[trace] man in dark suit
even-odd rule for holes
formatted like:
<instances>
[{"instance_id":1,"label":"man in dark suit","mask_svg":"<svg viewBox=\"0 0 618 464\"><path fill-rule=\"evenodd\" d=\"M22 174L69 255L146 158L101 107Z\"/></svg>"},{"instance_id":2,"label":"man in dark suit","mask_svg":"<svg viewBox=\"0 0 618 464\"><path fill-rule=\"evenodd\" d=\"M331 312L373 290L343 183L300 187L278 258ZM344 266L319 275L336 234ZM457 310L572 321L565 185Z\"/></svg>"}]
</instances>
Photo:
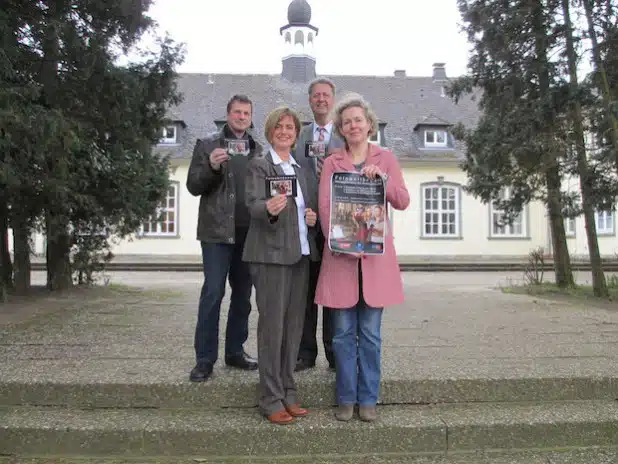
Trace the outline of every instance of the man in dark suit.
<instances>
[{"instance_id":1,"label":"man in dark suit","mask_svg":"<svg viewBox=\"0 0 618 464\"><path fill-rule=\"evenodd\" d=\"M314 143L320 143L325 145L324 154L328 156L329 150L345 147L344 141L334 133L332 121L329 120L330 112L333 108L336 88L333 82L325 78L318 78L311 83L308 90L310 106L314 116L314 122L305 126L299 136L294 156L304 170L310 173L307 177L316 190L324 158L308 156L310 154L307 144ZM309 279L309 286L303 331L296 368L296 372L314 367L317 359L318 348L316 332L317 330L318 306L314 303L315 291L320 270L320 261L310 262ZM323 306L323 340L325 355L330 367L334 369L335 365L332 347L332 329L330 309ZM317 249L321 255L325 246L325 239L318 225L316 240ZM328 221L328 218L318 218L318 221Z\"/></svg>"},{"instance_id":2,"label":"man in dark suit","mask_svg":"<svg viewBox=\"0 0 618 464\"><path fill-rule=\"evenodd\" d=\"M187 189L192 195L200 197L197 237L201 243L204 273L204 280L200 297L194 344L196 355L196 364L190 374L190 381L203 382L210 377L218 357L220 308L228 276L231 290L225 341L225 362L229 366L245 370L257 370L257 361L245 353L243 346L248 337L248 319L251 309L250 301L252 285L248 264L242 261L242 255L249 224L249 214L244 201L245 193L244 184L248 160L262 153L262 148L249 133L252 117L252 101L244 95L234 95L227 105L227 122L221 131L197 140L187 178ZM237 153L234 149L228 149L228 142L232 148L248 143L249 155Z\"/></svg>"}]
</instances>

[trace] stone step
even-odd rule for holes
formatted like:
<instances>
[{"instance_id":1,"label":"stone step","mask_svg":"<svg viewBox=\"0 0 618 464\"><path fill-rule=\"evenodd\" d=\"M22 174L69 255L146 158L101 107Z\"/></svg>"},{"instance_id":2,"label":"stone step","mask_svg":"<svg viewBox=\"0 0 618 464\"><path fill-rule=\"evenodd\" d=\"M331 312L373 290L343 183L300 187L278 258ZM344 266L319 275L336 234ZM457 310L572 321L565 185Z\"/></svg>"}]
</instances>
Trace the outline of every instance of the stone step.
<instances>
[{"instance_id":1,"label":"stone step","mask_svg":"<svg viewBox=\"0 0 618 464\"><path fill-rule=\"evenodd\" d=\"M150 380L145 374L139 373L133 382L126 376L97 378L94 372L92 378L72 370L71 378L64 379L60 376L37 380L12 380L10 376L0 379L0 405L11 406L29 405L36 406L57 406L99 408L127 408L132 407L149 408L200 408L255 407L257 403L257 374L219 369L217 375L207 382L198 384L189 382L184 373L180 378L163 382L154 377ZM478 378L470 377L448 378L417 378L389 376L382 379L381 405L412 404L539 401L618 400L618 377L550 377ZM324 369L322 371L302 372L297 375L297 385L303 404L310 407L329 407L335 404L334 373Z\"/></svg>"},{"instance_id":2,"label":"stone step","mask_svg":"<svg viewBox=\"0 0 618 464\"><path fill-rule=\"evenodd\" d=\"M397 258L401 271L440 272L464 272L525 271L529 265L529 257L525 255L495 256L461 255L398 255ZM106 264L106 270L110 272L117 271L137 272L141 271L152 272L156 271L165 272L203 272L202 257L197 255L116 255L112 261ZM571 264L574 271L591 271L591 266L587 256L571 256ZM603 267L606 272L618 271L618 260L613 256L602 257ZM33 271L46 271L46 264L43 256L33 256L31 266ZM554 270L553 260L551 256L546 256L542 265L537 264L537 268L549 272Z\"/></svg>"},{"instance_id":3,"label":"stone step","mask_svg":"<svg viewBox=\"0 0 618 464\"><path fill-rule=\"evenodd\" d=\"M430 406L387 406L379 408L379 421L370 425L356 419L345 424L334 420L331 408L312 410L310 416L288 426L276 426L269 423L253 409L231 409L215 411L195 409L179 410L130 409L120 410L104 409L88 410L20 407L0 408L0 455L137 457L144 456L223 456L231 457L306 456L333 455L344 453L367 454L398 453L404 454L458 452L491 449L544 449L561 447L618 446L618 401L581 401L549 403L461 404Z\"/></svg>"},{"instance_id":4,"label":"stone step","mask_svg":"<svg viewBox=\"0 0 618 464\"><path fill-rule=\"evenodd\" d=\"M260 457L204 457L200 456L188 457L169 457L151 456L140 458L73 457L0 457L0 464L201 464L269 464L273 463L318 464L615 464L618 460L618 449L592 447L565 450L523 451L499 451L452 453L432 453L412 454L392 453L379 455L375 454L300 456L281 456L277 455Z\"/></svg>"}]
</instances>

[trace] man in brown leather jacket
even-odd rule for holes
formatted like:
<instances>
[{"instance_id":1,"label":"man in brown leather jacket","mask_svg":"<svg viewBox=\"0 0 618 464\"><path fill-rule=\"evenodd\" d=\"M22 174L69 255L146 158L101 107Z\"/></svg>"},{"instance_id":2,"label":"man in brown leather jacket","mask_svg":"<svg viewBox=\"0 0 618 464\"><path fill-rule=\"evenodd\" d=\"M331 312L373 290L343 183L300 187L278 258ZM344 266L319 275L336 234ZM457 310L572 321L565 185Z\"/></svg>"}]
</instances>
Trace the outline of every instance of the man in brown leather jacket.
<instances>
[{"instance_id":1,"label":"man in brown leather jacket","mask_svg":"<svg viewBox=\"0 0 618 464\"><path fill-rule=\"evenodd\" d=\"M247 162L250 158L262 152L262 148L247 131L251 127L252 111L252 101L244 95L234 95L227 105L227 122L221 131L198 140L195 147L187 178L187 188L191 194L200 198L197 238L201 243L204 273L204 280L200 297L195 339L196 364L190 374L190 381L200 382L207 380L211 375L218 356L219 326L220 309L228 277L231 291L225 342L225 361L227 365L246 370L255 370L258 366L257 361L245 353L243 346L248 337L248 319L251 309L250 299L252 287L248 264L242 261L242 254L249 223L249 215L244 200L244 186ZM241 146L247 147L246 153L238 153Z\"/></svg>"}]
</instances>

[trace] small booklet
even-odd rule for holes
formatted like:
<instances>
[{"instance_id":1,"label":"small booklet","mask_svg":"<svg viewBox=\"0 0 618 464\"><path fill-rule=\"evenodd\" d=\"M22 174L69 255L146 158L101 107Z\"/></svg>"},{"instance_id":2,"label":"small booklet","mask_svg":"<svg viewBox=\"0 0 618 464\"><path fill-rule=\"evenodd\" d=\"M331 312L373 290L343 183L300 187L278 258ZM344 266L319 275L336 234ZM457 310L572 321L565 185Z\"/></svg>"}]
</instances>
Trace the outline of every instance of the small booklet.
<instances>
[{"instance_id":1,"label":"small booklet","mask_svg":"<svg viewBox=\"0 0 618 464\"><path fill-rule=\"evenodd\" d=\"M287 175L285 176L266 176L265 180L266 182L266 193L268 197L273 197L277 195L284 195L293 197L297 197L297 179L295 175Z\"/></svg>"},{"instance_id":2,"label":"small booklet","mask_svg":"<svg viewBox=\"0 0 618 464\"><path fill-rule=\"evenodd\" d=\"M225 139L225 147L227 152L229 156L240 156L238 155L244 156L249 154L249 145L248 140L238 139Z\"/></svg>"},{"instance_id":3,"label":"small booklet","mask_svg":"<svg viewBox=\"0 0 618 464\"><path fill-rule=\"evenodd\" d=\"M307 142L305 148L305 156L307 157L318 158L326 156L326 142L313 141L315 142Z\"/></svg>"}]
</instances>

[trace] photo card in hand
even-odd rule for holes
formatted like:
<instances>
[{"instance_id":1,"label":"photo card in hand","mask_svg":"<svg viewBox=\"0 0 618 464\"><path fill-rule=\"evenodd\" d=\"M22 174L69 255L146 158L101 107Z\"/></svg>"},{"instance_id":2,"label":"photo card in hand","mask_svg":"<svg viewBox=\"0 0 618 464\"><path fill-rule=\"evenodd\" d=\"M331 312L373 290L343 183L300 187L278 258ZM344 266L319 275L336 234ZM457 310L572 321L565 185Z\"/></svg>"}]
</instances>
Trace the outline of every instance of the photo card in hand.
<instances>
[{"instance_id":1,"label":"photo card in hand","mask_svg":"<svg viewBox=\"0 0 618 464\"><path fill-rule=\"evenodd\" d=\"M315 142L307 142L305 148L305 153L306 157L316 158L320 158L326 155L326 142L313 141Z\"/></svg>"},{"instance_id":2,"label":"photo card in hand","mask_svg":"<svg viewBox=\"0 0 618 464\"><path fill-rule=\"evenodd\" d=\"M284 195L293 197L297 197L297 178L293 175L288 175L284 176L266 176L266 193L268 197L273 197L279 195Z\"/></svg>"},{"instance_id":3,"label":"photo card in hand","mask_svg":"<svg viewBox=\"0 0 618 464\"><path fill-rule=\"evenodd\" d=\"M225 144L226 150L229 156L244 156L249 154L249 141L242 139L225 139Z\"/></svg>"}]
</instances>

